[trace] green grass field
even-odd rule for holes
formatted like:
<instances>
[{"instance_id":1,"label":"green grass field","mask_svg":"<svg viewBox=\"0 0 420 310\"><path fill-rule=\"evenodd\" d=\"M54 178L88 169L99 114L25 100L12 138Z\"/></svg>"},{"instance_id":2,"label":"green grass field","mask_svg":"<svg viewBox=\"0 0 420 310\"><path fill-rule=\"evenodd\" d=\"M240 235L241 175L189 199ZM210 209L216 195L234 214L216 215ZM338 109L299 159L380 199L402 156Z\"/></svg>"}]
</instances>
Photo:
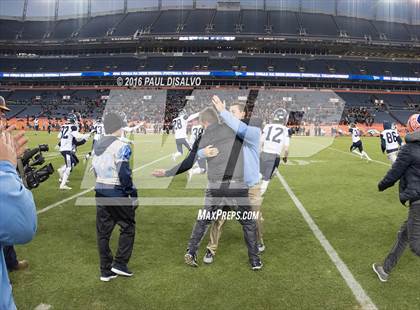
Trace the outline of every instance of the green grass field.
<instances>
[{"instance_id":1,"label":"green grass field","mask_svg":"<svg viewBox=\"0 0 420 310\"><path fill-rule=\"evenodd\" d=\"M149 175L155 168L169 168L174 164L168 155L175 150L171 138L162 145L161 136L135 136L134 168L139 168L134 175L141 197L155 198L156 203L140 206L137 212L137 235L130 267L136 274L131 278L119 278L108 283L99 282L99 266L95 230L95 206L78 206L75 198L61 204L55 203L84 191L94 183L83 162L75 169L70 178L71 191L60 191L56 174L34 191L38 211L55 204L54 208L39 214L37 235L31 243L17 247L18 257L30 260L30 267L27 271L11 273L17 309L32 309L41 303L51 305L53 309L328 309L361 309L360 305L321 245L314 235L277 177L273 178L265 197L262 209L264 214L266 251L262 255L264 269L256 273L250 270L240 224L233 221L226 223L216 259L212 265L206 267L201 261L207 238L203 242L199 256L200 267L195 269L184 265L183 257L198 210L202 206L158 205L167 196L173 203L182 197L202 197L206 179L198 175L189 184L185 175L170 179L155 179ZM380 283L372 271L371 263L382 260L392 245L398 229L408 212L398 201L397 186L381 194L377 190L377 183L388 169L386 157L381 153L378 138L363 138L365 149L372 158L383 163L363 161L347 152L351 141L346 137L335 139L332 145L308 158L291 158L290 165L280 166L280 172L303 205L365 291L379 309L419 309L420 301L419 287L420 261L408 250L387 283ZM49 143L52 149L47 160L58 168L64 161L53 148L56 143L56 135L28 133L31 146L41 143ZM291 145L295 150L307 144L325 144L325 139L293 137ZM77 151L82 154L90 149L89 143ZM92 190L77 198L94 196ZM115 250L116 242L115 233L112 243Z\"/></svg>"}]
</instances>

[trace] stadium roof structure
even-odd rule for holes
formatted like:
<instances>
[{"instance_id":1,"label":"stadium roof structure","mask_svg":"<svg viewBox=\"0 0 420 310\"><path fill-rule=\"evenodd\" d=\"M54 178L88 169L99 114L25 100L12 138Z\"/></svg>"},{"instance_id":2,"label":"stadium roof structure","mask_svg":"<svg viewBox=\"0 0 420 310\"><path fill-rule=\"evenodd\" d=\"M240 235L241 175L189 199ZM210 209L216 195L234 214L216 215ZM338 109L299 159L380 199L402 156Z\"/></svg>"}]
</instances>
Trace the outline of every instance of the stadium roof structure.
<instances>
[{"instance_id":1,"label":"stadium roof structure","mask_svg":"<svg viewBox=\"0 0 420 310\"><path fill-rule=\"evenodd\" d=\"M90 17L111 14L134 12L139 12L147 10L194 9L216 9L222 11L231 11L243 9L267 10L277 10L310 13L323 13L332 15L362 18L373 20L404 23L409 24L420 25L420 0L240 0L122 0L0 0L0 17L5 19L30 20L56 20L70 18Z\"/></svg>"}]
</instances>

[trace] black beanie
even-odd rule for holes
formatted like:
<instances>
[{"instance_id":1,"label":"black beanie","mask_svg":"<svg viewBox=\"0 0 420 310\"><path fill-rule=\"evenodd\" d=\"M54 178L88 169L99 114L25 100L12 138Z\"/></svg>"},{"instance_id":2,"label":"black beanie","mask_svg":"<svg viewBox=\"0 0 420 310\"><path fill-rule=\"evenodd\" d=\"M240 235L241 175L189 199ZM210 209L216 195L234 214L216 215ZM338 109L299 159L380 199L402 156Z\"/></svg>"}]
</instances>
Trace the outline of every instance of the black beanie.
<instances>
[{"instance_id":1,"label":"black beanie","mask_svg":"<svg viewBox=\"0 0 420 310\"><path fill-rule=\"evenodd\" d=\"M114 112L110 112L112 113L107 113L104 117L104 125L105 133L107 134L111 134L115 132L123 127L123 121L120 115Z\"/></svg>"}]
</instances>

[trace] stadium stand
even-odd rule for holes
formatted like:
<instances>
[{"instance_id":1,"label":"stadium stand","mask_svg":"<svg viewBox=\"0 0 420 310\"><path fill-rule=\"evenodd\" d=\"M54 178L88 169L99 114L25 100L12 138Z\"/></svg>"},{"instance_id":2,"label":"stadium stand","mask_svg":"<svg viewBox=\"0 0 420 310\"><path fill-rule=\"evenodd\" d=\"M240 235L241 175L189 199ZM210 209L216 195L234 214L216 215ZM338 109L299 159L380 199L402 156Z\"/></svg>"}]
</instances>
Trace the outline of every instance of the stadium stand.
<instances>
[{"instance_id":1,"label":"stadium stand","mask_svg":"<svg viewBox=\"0 0 420 310\"><path fill-rule=\"evenodd\" d=\"M266 34L296 36L316 36L337 38L342 37L371 40L409 41L420 38L420 26L404 24L395 22L375 21L359 18L343 16L336 16L320 13L300 13L288 11L265 10L255 10L243 9L239 11L226 11L210 9L183 10L168 9L159 11L150 11L132 12L124 14L113 14L92 17L88 19L69 19L53 21L32 21L0 20L0 26L3 30L0 35L0 40L35 40L50 39L63 40L73 38L94 38L110 36L125 36L155 34L228 34L233 35Z\"/></svg>"}]
</instances>

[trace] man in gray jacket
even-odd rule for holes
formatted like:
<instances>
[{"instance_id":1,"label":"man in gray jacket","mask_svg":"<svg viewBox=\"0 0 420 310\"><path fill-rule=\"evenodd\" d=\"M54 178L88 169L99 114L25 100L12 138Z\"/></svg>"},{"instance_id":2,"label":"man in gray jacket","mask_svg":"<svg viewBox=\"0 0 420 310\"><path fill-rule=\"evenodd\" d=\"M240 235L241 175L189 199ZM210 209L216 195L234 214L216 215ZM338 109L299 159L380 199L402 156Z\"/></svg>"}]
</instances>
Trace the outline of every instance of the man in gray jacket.
<instances>
[{"instance_id":1,"label":"man in gray jacket","mask_svg":"<svg viewBox=\"0 0 420 310\"><path fill-rule=\"evenodd\" d=\"M408 218L401 227L397 235L397 239L393 247L382 265L377 263L373 264L373 269L377 275L380 281L385 282L388 280L390 272L394 268L408 244L410 248L415 255L420 256L420 114L413 114L410 118L407 128L411 131L406 137L406 144L401 149L395 162L384 178L378 185L379 190L382 191L394 185L399 179L399 194L401 203L404 205L409 201L409 207Z\"/></svg>"}]
</instances>

